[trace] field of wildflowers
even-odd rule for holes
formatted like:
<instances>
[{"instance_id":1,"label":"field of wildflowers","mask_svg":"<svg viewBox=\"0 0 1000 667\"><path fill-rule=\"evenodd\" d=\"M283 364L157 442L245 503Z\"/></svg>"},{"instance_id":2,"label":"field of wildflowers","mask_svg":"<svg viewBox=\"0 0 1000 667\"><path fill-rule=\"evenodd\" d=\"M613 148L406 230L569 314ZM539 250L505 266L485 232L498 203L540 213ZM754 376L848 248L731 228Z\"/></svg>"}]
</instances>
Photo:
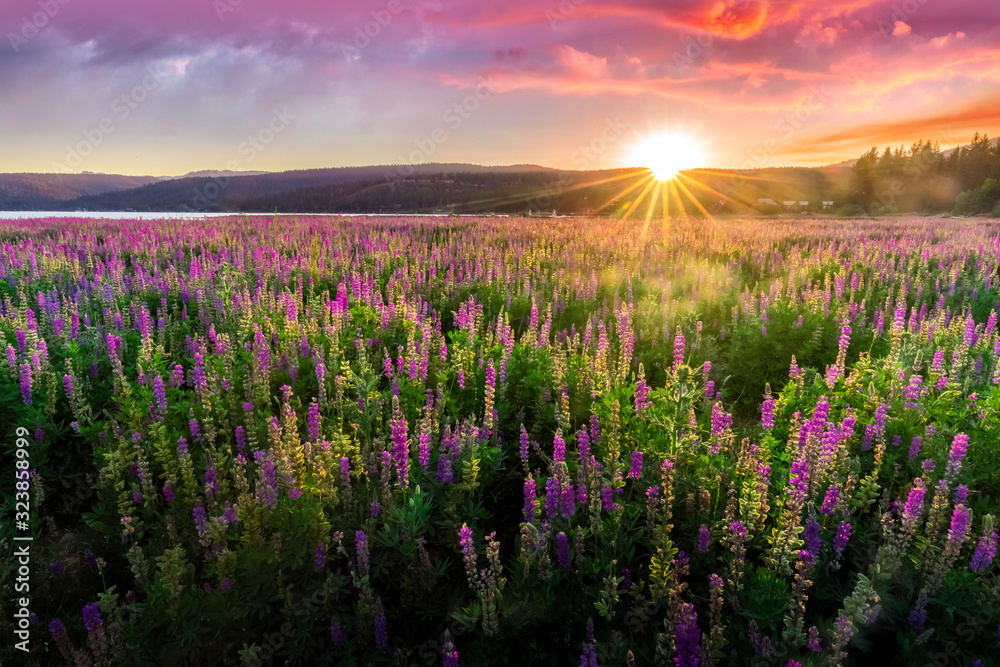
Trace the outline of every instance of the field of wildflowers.
<instances>
[{"instance_id":1,"label":"field of wildflowers","mask_svg":"<svg viewBox=\"0 0 1000 667\"><path fill-rule=\"evenodd\" d=\"M0 221L0 416L3 663L49 665L199 664L420 665L729 665L1000 664L1000 590L995 559L1000 498L1000 339L997 329L1000 224L947 219L656 221L301 217L276 219L236 217L206 221ZM28 654L13 650L15 599L15 434L17 428L30 432L31 642Z\"/></svg>"}]
</instances>

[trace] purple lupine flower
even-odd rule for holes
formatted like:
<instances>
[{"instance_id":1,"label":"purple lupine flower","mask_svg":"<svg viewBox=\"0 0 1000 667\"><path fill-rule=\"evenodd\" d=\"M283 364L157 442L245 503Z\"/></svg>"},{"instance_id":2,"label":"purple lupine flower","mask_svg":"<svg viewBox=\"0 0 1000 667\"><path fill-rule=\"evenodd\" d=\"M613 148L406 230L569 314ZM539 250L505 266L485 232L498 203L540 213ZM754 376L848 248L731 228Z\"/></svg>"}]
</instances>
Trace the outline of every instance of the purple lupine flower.
<instances>
[{"instance_id":1,"label":"purple lupine flower","mask_svg":"<svg viewBox=\"0 0 1000 667\"><path fill-rule=\"evenodd\" d=\"M910 377L908 386L904 388L904 398L907 400L904 403L904 408L915 408L919 407L917 403L923 392L922 381L923 379L921 375L914 373Z\"/></svg>"},{"instance_id":2,"label":"purple lupine flower","mask_svg":"<svg viewBox=\"0 0 1000 667\"><path fill-rule=\"evenodd\" d=\"M563 518L569 518L575 515L575 491L572 483L566 483L561 486L561 512Z\"/></svg>"},{"instance_id":3,"label":"purple lupine flower","mask_svg":"<svg viewBox=\"0 0 1000 667\"><path fill-rule=\"evenodd\" d=\"M376 602L374 617L375 639L376 648L385 654L388 643L387 630L387 620L384 612L384 608L380 600Z\"/></svg>"},{"instance_id":4,"label":"purple lupine flower","mask_svg":"<svg viewBox=\"0 0 1000 667\"><path fill-rule=\"evenodd\" d=\"M908 622L910 626L917 630L922 629L927 620L927 611L923 608L914 608L908 615Z\"/></svg>"},{"instance_id":5,"label":"purple lupine flower","mask_svg":"<svg viewBox=\"0 0 1000 667\"><path fill-rule=\"evenodd\" d=\"M397 473L398 483L401 489L407 490L409 482L409 456L407 430L407 422L400 409L398 399L393 397L393 418L391 423L392 453Z\"/></svg>"},{"instance_id":6,"label":"purple lupine flower","mask_svg":"<svg viewBox=\"0 0 1000 667\"><path fill-rule=\"evenodd\" d=\"M241 426L236 426L234 433L238 449L239 454L245 456L245 429Z\"/></svg>"},{"instance_id":7,"label":"purple lupine flower","mask_svg":"<svg viewBox=\"0 0 1000 667\"><path fill-rule=\"evenodd\" d=\"M774 652L774 648L770 638L760 632L757 624L755 620L751 620L749 624L749 639L756 655L760 657L769 658L773 656Z\"/></svg>"},{"instance_id":8,"label":"purple lupine flower","mask_svg":"<svg viewBox=\"0 0 1000 667\"><path fill-rule=\"evenodd\" d=\"M948 543L957 549L966 541L971 518L969 511L965 506L960 504L954 508L950 527L948 534Z\"/></svg>"},{"instance_id":9,"label":"purple lupine flower","mask_svg":"<svg viewBox=\"0 0 1000 667\"><path fill-rule=\"evenodd\" d=\"M720 437L732 424L732 416L724 411L721 407L719 403L714 403L712 407L711 420L711 434L713 438Z\"/></svg>"},{"instance_id":10,"label":"purple lupine flower","mask_svg":"<svg viewBox=\"0 0 1000 667\"><path fill-rule=\"evenodd\" d=\"M641 477L642 471L642 463L643 455L641 451L636 450L632 452L630 470L628 474L628 478L638 479Z\"/></svg>"},{"instance_id":11,"label":"purple lupine flower","mask_svg":"<svg viewBox=\"0 0 1000 667\"><path fill-rule=\"evenodd\" d=\"M84 625L89 632L97 629L103 627L103 623L98 603L92 603L83 607L82 614Z\"/></svg>"},{"instance_id":12,"label":"purple lupine flower","mask_svg":"<svg viewBox=\"0 0 1000 667\"><path fill-rule=\"evenodd\" d=\"M607 485L603 485L601 491L602 507L604 511L614 511L614 507L613 488Z\"/></svg>"},{"instance_id":13,"label":"purple lupine flower","mask_svg":"<svg viewBox=\"0 0 1000 667\"><path fill-rule=\"evenodd\" d=\"M570 550L569 539L565 532L560 531L556 537L556 542L557 558L560 568L568 572L570 568Z\"/></svg>"},{"instance_id":14,"label":"purple lupine flower","mask_svg":"<svg viewBox=\"0 0 1000 667\"><path fill-rule=\"evenodd\" d=\"M189 426L191 434L192 441L197 442L202 442L203 438L200 431L200 427L197 418L192 417L189 421Z\"/></svg>"},{"instance_id":15,"label":"purple lupine flower","mask_svg":"<svg viewBox=\"0 0 1000 667\"><path fill-rule=\"evenodd\" d=\"M559 511L560 491L560 486L558 478L551 476L546 480L546 489L545 512L546 516L550 521L556 519Z\"/></svg>"},{"instance_id":16,"label":"purple lupine flower","mask_svg":"<svg viewBox=\"0 0 1000 667\"><path fill-rule=\"evenodd\" d=\"M769 430L773 429L774 423L774 413L775 401L771 398L767 398L762 405L762 419L761 421L763 430Z\"/></svg>"},{"instance_id":17,"label":"purple lupine flower","mask_svg":"<svg viewBox=\"0 0 1000 667\"><path fill-rule=\"evenodd\" d=\"M63 381L65 392L68 398L72 400L73 395L74 391L74 385L73 380L71 375L67 374L63 376Z\"/></svg>"},{"instance_id":18,"label":"purple lupine flower","mask_svg":"<svg viewBox=\"0 0 1000 667\"><path fill-rule=\"evenodd\" d=\"M381 504L376 500L372 500L370 506L370 518L377 518L380 513L381 508Z\"/></svg>"},{"instance_id":19,"label":"purple lupine flower","mask_svg":"<svg viewBox=\"0 0 1000 667\"><path fill-rule=\"evenodd\" d=\"M156 401L159 415L161 418L166 416L167 412L167 403L165 387L163 379L157 374L153 380L153 389L154 397Z\"/></svg>"},{"instance_id":20,"label":"purple lupine flower","mask_svg":"<svg viewBox=\"0 0 1000 667\"><path fill-rule=\"evenodd\" d=\"M472 530L464 523L459 532L460 545L462 552L467 575L471 582L475 575L476 569L476 556Z\"/></svg>"},{"instance_id":21,"label":"purple lupine flower","mask_svg":"<svg viewBox=\"0 0 1000 667\"><path fill-rule=\"evenodd\" d=\"M808 629L806 646L814 653L821 653L822 651L821 641L819 635L818 627L814 625Z\"/></svg>"},{"instance_id":22,"label":"purple lupine flower","mask_svg":"<svg viewBox=\"0 0 1000 667\"><path fill-rule=\"evenodd\" d=\"M222 514L219 519L228 526L238 524L238 513L236 508L231 506L227 502Z\"/></svg>"},{"instance_id":23,"label":"purple lupine flower","mask_svg":"<svg viewBox=\"0 0 1000 667\"><path fill-rule=\"evenodd\" d=\"M641 377L637 382L634 397L636 414L642 415L652 404L649 399L650 391L650 387Z\"/></svg>"},{"instance_id":24,"label":"purple lupine flower","mask_svg":"<svg viewBox=\"0 0 1000 667\"><path fill-rule=\"evenodd\" d=\"M164 498L166 502L174 502L175 498L173 489L168 485L164 485L163 492Z\"/></svg>"},{"instance_id":25,"label":"purple lupine flower","mask_svg":"<svg viewBox=\"0 0 1000 667\"><path fill-rule=\"evenodd\" d=\"M646 500L654 507L660 504L660 488L657 484L657 486L652 486L646 489Z\"/></svg>"},{"instance_id":26,"label":"purple lupine flower","mask_svg":"<svg viewBox=\"0 0 1000 667\"><path fill-rule=\"evenodd\" d=\"M873 425L874 425L876 438L884 437L886 427L888 419L888 406L885 404L880 404L876 409Z\"/></svg>"},{"instance_id":27,"label":"purple lupine flower","mask_svg":"<svg viewBox=\"0 0 1000 667\"><path fill-rule=\"evenodd\" d=\"M442 647L442 667L460 667L459 658L457 649L451 639L450 633L448 634Z\"/></svg>"},{"instance_id":28,"label":"purple lupine flower","mask_svg":"<svg viewBox=\"0 0 1000 667\"><path fill-rule=\"evenodd\" d=\"M746 528L742 522L737 519L730 524L729 529L732 537L732 541L738 545L744 544L747 534Z\"/></svg>"},{"instance_id":29,"label":"purple lupine flower","mask_svg":"<svg viewBox=\"0 0 1000 667\"><path fill-rule=\"evenodd\" d=\"M565 455L566 447L561 428L557 428L554 437L553 462L565 462Z\"/></svg>"},{"instance_id":30,"label":"purple lupine flower","mask_svg":"<svg viewBox=\"0 0 1000 667\"><path fill-rule=\"evenodd\" d=\"M954 497L954 502L957 506L957 504L965 504L968 496L969 490L968 486L964 484L957 486L955 490Z\"/></svg>"},{"instance_id":31,"label":"purple lupine flower","mask_svg":"<svg viewBox=\"0 0 1000 667\"><path fill-rule=\"evenodd\" d=\"M345 488L350 486L350 465L348 457L340 457L340 473L341 483Z\"/></svg>"},{"instance_id":32,"label":"purple lupine flower","mask_svg":"<svg viewBox=\"0 0 1000 667\"><path fill-rule=\"evenodd\" d=\"M529 438L527 433L523 424L521 424L520 427L519 453L522 464L526 472L528 469L529 443Z\"/></svg>"},{"instance_id":33,"label":"purple lupine flower","mask_svg":"<svg viewBox=\"0 0 1000 667\"><path fill-rule=\"evenodd\" d=\"M714 396L715 392L715 383L713 380L709 380L706 382L705 395L706 398L710 399Z\"/></svg>"},{"instance_id":34,"label":"purple lupine flower","mask_svg":"<svg viewBox=\"0 0 1000 667\"><path fill-rule=\"evenodd\" d=\"M969 566L974 572L981 573L991 567L996 556L998 535L997 531L985 526L984 531L978 542Z\"/></svg>"},{"instance_id":35,"label":"purple lupine flower","mask_svg":"<svg viewBox=\"0 0 1000 667\"><path fill-rule=\"evenodd\" d=\"M216 495L219 491L219 487L215 469L213 464L210 462L205 471L205 491L206 495Z\"/></svg>"},{"instance_id":36,"label":"purple lupine flower","mask_svg":"<svg viewBox=\"0 0 1000 667\"><path fill-rule=\"evenodd\" d=\"M827 490L827 492L819 511L824 514L832 514L836 508L839 501L840 493L840 486L837 484L831 484Z\"/></svg>"},{"instance_id":37,"label":"purple lupine flower","mask_svg":"<svg viewBox=\"0 0 1000 667\"><path fill-rule=\"evenodd\" d=\"M205 508L200 503L194 507L192 511L196 529L199 534L203 534L207 529L207 521Z\"/></svg>"},{"instance_id":38,"label":"purple lupine flower","mask_svg":"<svg viewBox=\"0 0 1000 667\"><path fill-rule=\"evenodd\" d=\"M534 521L535 511L536 484L534 479L528 478L524 483L524 507L523 511L525 523L530 523Z\"/></svg>"},{"instance_id":39,"label":"purple lupine flower","mask_svg":"<svg viewBox=\"0 0 1000 667\"><path fill-rule=\"evenodd\" d=\"M862 444L862 451L868 451L873 447L876 431L874 425L869 424L865 426L865 429Z\"/></svg>"},{"instance_id":40,"label":"purple lupine flower","mask_svg":"<svg viewBox=\"0 0 1000 667\"><path fill-rule=\"evenodd\" d=\"M581 429L578 433L578 456L580 468L585 468L589 462L590 454L590 441L586 429Z\"/></svg>"},{"instance_id":41,"label":"purple lupine flower","mask_svg":"<svg viewBox=\"0 0 1000 667\"><path fill-rule=\"evenodd\" d=\"M57 617L52 619L48 624L48 628L55 642L61 648L65 646L68 647L70 642L68 633L61 619Z\"/></svg>"},{"instance_id":42,"label":"purple lupine flower","mask_svg":"<svg viewBox=\"0 0 1000 667\"><path fill-rule=\"evenodd\" d=\"M903 528L914 529L919 521L922 515L925 492L922 479L918 478L914 480L914 485L909 492L902 519Z\"/></svg>"},{"instance_id":43,"label":"purple lupine flower","mask_svg":"<svg viewBox=\"0 0 1000 667\"><path fill-rule=\"evenodd\" d=\"M677 655L674 660L676 667L698 667L701 661L699 654L699 645L701 634L697 625L697 615L692 604L682 603L677 626L675 647Z\"/></svg>"},{"instance_id":44,"label":"purple lupine flower","mask_svg":"<svg viewBox=\"0 0 1000 667\"><path fill-rule=\"evenodd\" d=\"M453 479L453 471L450 457L447 455L441 454L438 459L438 464L436 476L436 481L444 483L452 483Z\"/></svg>"},{"instance_id":45,"label":"purple lupine flower","mask_svg":"<svg viewBox=\"0 0 1000 667\"><path fill-rule=\"evenodd\" d=\"M909 460L914 460L919 457L922 445L922 437L918 436L914 436L911 442L909 453Z\"/></svg>"},{"instance_id":46,"label":"purple lupine flower","mask_svg":"<svg viewBox=\"0 0 1000 667\"><path fill-rule=\"evenodd\" d=\"M314 566L316 571L324 570L326 562L326 551L324 545L320 544L315 548L314 555Z\"/></svg>"},{"instance_id":47,"label":"purple lupine flower","mask_svg":"<svg viewBox=\"0 0 1000 667\"><path fill-rule=\"evenodd\" d=\"M696 550L700 553L704 553L708 551L710 547L711 533L707 524L701 524L699 528Z\"/></svg>"},{"instance_id":48,"label":"purple lupine flower","mask_svg":"<svg viewBox=\"0 0 1000 667\"><path fill-rule=\"evenodd\" d=\"M822 542L820 535L820 527L818 522L814 519L810 518L806 523L804 534L804 541L806 549L810 554L815 555L819 554Z\"/></svg>"},{"instance_id":49,"label":"purple lupine flower","mask_svg":"<svg viewBox=\"0 0 1000 667\"><path fill-rule=\"evenodd\" d=\"M582 652L580 656L580 667L598 667L596 650L597 648L595 644L590 642L582 642Z\"/></svg>"},{"instance_id":50,"label":"purple lupine flower","mask_svg":"<svg viewBox=\"0 0 1000 667\"><path fill-rule=\"evenodd\" d=\"M796 504L801 504L807 495L809 479L809 474L808 461L804 459L798 459L792 463L789 475L789 495Z\"/></svg>"},{"instance_id":51,"label":"purple lupine flower","mask_svg":"<svg viewBox=\"0 0 1000 667\"><path fill-rule=\"evenodd\" d=\"M32 399L32 373L30 363L25 362L21 365L19 373L20 389L23 400L26 405L31 405Z\"/></svg>"},{"instance_id":52,"label":"purple lupine flower","mask_svg":"<svg viewBox=\"0 0 1000 667\"><path fill-rule=\"evenodd\" d=\"M369 567L369 553L368 536L364 530L357 530L355 535L356 539L356 550L357 552L359 576L363 577L368 573Z\"/></svg>"},{"instance_id":53,"label":"purple lupine flower","mask_svg":"<svg viewBox=\"0 0 1000 667\"><path fill-rule=\"evenodd\" d=\"M833 539L833 548L838 558L841 557L848 543L852 531L851 524L847 521L841 521L838 526L836 533Z\"/></svg>"},{"instance_id":54,"label":"purple lupine flower","mask_svg":"<svg viewBox=\"0 0 1000 667\"><path fill-rule=\"evenodd\" d=\"M966 454L969 442L969 436L965 434L959 433L955 435L950 452L948 465L945 474L945 478L949 480L953 480L960 470L962 462Z\"/></svg>"},{"instance_id":55,"label":"purple lupine flower","mask_svg":"<svg viewBox=\"0 0 1000 667\"><path fill-rule=\"evenodd\" d=\"M188 455L188 442L186 438L182 436L178 440L177 446L178 450L178 456L181 457Z\"/></svg>"},{"instance_id":56,"label":"purple lupine flower","mask_svg":"<svg viewBox=\"0 0 1000 667\"><path fill-rule=\"evenodd\" d=\"M430 441L431 437L429 433L422 431L418 437L418 461L423 471L427 472L429 468L430 458Z\"/></svg>"},{"instance_id":57,"label":"purple lupine flower","mask_svg":"<svg viewBox=\"0 0 1000 667\"><path fill-rule=\"evenodd\" d=\"M676 372L679 366L683 364L685 353L685 339L681 330L680 326L677 326L674 344L673 371Z\"/></svg>"},{"instance_id":58,"label":"purple lupine flower","mask_svg":"<svg viewBox=\"0 0 1000 667\"><path fill-rule=\"evenodd\" d=\"M319 407L316 402L311 402L307 410L307 423L309 440L314 443L318 442L320 438L320 420Z\"/></svg>"},{"instance_id":59,"label":"purple lupine flower","mask_svg":"<svg viewBox=\"0 0 1000 667\"><path fill-rule=\"evenodd\" d=\"M331 618L331 629L330 631L332 643L336 646L346 646L346 640L340 620L335 616Z\"/></svg>"},{"instance_id":60,"label":"purple lupine flower","mask_svg":"<svg viewBox=\"0 0 1000 667\"><path fill-rule=\"evenodd\" d=\"M63 565L61 561L57 559L53 559L50 564L50 574L56 575L61 574L63 570Z\"/></svg>"}]
</instances>

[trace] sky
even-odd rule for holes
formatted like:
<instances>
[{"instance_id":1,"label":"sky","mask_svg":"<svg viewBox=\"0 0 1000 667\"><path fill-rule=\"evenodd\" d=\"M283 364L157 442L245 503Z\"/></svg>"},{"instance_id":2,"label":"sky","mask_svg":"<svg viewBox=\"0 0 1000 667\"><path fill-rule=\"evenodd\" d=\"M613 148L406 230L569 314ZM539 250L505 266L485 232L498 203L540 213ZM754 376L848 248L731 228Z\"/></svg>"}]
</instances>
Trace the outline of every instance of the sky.
<instances>
[{"instance_id":1,"label":"sky","mask_svg":"<svg viewBox=\"0 0 1000 667\"><path fill-rule=\"evenodd\" d=\"M1000 135L1000 3L981 0L773 0L503 0L282 0L175 0L155 3L120 0L3 0L0 44L0 172L100 172L139 175L177 175L201 169L270 170L453 161L489 165L534 164L567 169L598 169L637 165L636 148L655 144L663 133L695 141L701 150L691 167L744 168L788 165L817 166L857 157L873 146L908 146L923 138L948 147L968 142L976 131Z\"/></svg>"}]
</instances>

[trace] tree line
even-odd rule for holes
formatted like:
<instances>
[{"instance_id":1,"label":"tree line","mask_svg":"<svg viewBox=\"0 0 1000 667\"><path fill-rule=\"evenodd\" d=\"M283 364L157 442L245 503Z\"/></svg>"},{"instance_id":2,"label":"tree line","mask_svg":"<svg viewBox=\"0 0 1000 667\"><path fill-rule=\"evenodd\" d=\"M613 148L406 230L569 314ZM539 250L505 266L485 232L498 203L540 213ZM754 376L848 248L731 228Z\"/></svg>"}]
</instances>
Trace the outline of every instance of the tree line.
<instances>
[{"instance_id":1,"label":"tree line","mask_svg":"<svg viewBox=\"0 0 1000 667\"><path fill-rule=\"evenodd\" d=\"M1000 218L1000 143L976 132L971 144L943 152L937 141L919 141L907 149L902 146L895 149L887 147L881 153L876 146L860 157L853 167L845 195L842 199L844 213L888 214L898 212L930 212L953 211L964 216L988 213Z\"/></svg>"}]
</instances>

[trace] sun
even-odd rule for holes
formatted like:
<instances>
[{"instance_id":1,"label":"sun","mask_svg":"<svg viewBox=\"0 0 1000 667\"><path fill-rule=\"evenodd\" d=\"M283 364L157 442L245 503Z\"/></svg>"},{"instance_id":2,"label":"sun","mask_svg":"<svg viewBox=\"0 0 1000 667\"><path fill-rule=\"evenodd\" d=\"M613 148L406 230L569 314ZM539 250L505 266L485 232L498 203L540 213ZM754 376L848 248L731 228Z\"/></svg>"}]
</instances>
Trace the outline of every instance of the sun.
<instances>
[{"instance_id":1,"label":"sun","mask_svg":"<svg viewBox=\"0 0 1000 667\"><path fill-rule=\"evenodd\" d=\"M656 180L667 181L674 179L680 171L704 166L705 151L693 135L675 131L662 133L644 139L633 148L630 157L631 166L643 167L649 169Z\"/></svg>"}]
</instances>

